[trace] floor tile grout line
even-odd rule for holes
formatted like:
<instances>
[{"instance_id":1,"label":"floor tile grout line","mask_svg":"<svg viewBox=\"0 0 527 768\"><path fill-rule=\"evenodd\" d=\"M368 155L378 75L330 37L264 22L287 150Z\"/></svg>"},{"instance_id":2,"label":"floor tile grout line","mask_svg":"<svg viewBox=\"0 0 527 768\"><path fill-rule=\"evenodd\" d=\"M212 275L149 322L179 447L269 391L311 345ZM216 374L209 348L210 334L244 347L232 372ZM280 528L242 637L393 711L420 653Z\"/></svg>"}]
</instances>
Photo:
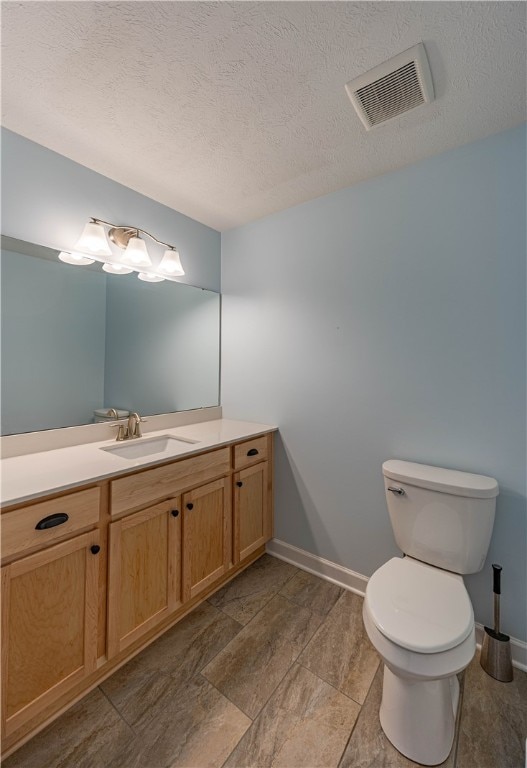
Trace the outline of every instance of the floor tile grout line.
<instances>
[{"instance_id":1,"label":"floor tile grout line","mask_svg":"<svg viewBox=\"0 0 527 768\"><path fill-rule=\"evenodd\" d=\"M246 624L243 624L226 612L222 606L214 605L207 597L207 602L213 607L219 610L242 626L242 629L250 624L256 617L268 604L284 587L298 572L302 571L295 566L290 566L296 570L280 585L277 591L272 594L269 598L249 620ZM258 558L247 570L242 572L239 576L247 573L254 563L258 563L261 558ZM237 577L227 584L227 588L236 581ZM265 553L260 557L263 557L269 553ZM272 555L268 555L269 557L273 557ZM277 558L272 559L277 560L280 562Z\"/></svg>"},{"instance_id":2,"label":"floor tile grout line","mask_svg":"<svg viewBox=\"0 0 527 768\"><path fill-rule=\"evenodd\" d=\"M227 647L240 633L244 629L244 625L232 617L227 614L220 608L211 604L211 606L230 619L236 623L239 627L235 635L231 638L218 650L216 654L209 659L201 666L196 670L196 674L201 674L204 668L210 663L217 657L219 653L223 652ZM206 679L204 675L201 675ZM210 628L210 624L208 628Z\"/></svg>"},{"instance_id":3,"label":"floor tile grout line","mask_svg":"<svg viewBox=\"0 0 527 768\"><path fill-rule=\"evenodd\" d=\"M246 624L242 624L238 621L237 623L241 624L242 628L244 628L250 624L253 620L266 606L278 593L278 592L272 594L270 598L261 607L254 616L249 619ZM224 607L215 606L225 614L231 618L234 618L222 608ZM233 620L237 621L236 619Z\"/></svg>"},{"instance_id":4,"label":"floor tile grout line","mask_svg":"<svg viewBox=\"0 0 527 768\"><path fill-rule=\"evenodd\" d=\"M327 617L334 607L324 616L316 613L305 606L299 605L288 598L280 592L290 580L295 577L300 570L293 566L295 571L280 587L278 591L273 593L266 602L259 610L226 645L211 659L201 668L200 673L204 679L216 689L222 695L254 722L294 665L298 663L298 659L308 645L323 625ZM321 623L301 647L295 657L291 662L278 682L258 711L254 718L242 709L208 679L203 671L211 662L237 638L244 628L249 626L272 600L277 596L281 597L293 606L307 611L311 616L315 616L321 618ZM335 605L340 599L342 595L339 595ZM223 609L219 606L213 606L221 610Z\"/></svg>"},{"instance_id":5,"label":"floor tile grout line","mask_svg":"<svg viewBox=\"0 0 527 768\"><path fill-rule=\"evenodd\" d=\"M221 767L222 768L226 763L234 751L238 746L241 741L252 727L256 724L262 713L265 707L269 702L278 689L285 678L289 673L293 667L298 663L294 660L281 679L271 693L266 701L262 706L255 717L251 718L251 723L249 727L242 736L237 743ZM246 716L250 717L249 715Z\"/></svg>"},{"instance_id":6,"label":"floor tile grout line","mask_svg":"<svg viewBox=\"0 0 527 768\"><path fill-rule=\"evenodd\" d=\"M378 670L378 666L376 669L364 698L364 702L361 703L329 681L302 663L297 660L296 663L301 667L309 672L322 682L324 683L357 705L362 708L371 688L373 682Z\"/></svg>"},{"instance_id":7,"label":"floor tile grout line","mask_svg":"<svg viewBox=\"0 0 527 768\"><path fill-rule=\"evenodd\" d=\"M253 717L243 710L239 705L234 703L226 694L219 689L204 675L201 676L215 688L220 694L226 698L238 709L252 721L252 723L256 721L262 711L274 694L296 662L298 655L290 664L282 676L265 701L258 710L257 714Z\"/></svg>"},{"instance_id":8,"label":"floor tile grout line","mask_svg":"<svg viewBox=\"0 0 527 768\"><path fill-rule=\"evenodd\" d=\"M225 692L221 690L212 682L201 672L197 673L224 698L228 701L242 714L250 719L252 725L257 716L254 718L246 712L228 696Z\"/></svg>"},{"instance_id":9,"label":"floor tile grout line","mask_svg":"<svg viewBox=\"0 0 527 768\"><path fill-rule=\"evenodd\" d=\"M273 593L265 603L251 618L247 623L243 625L239 622L237 622L242 627L233 638L221 649L205 664L201 668L199 671L203 678L212 685L214 685L203 673L203 670L211 663L216 659L218 655L224 651L230 644L232 642L236 639L243 630L251 624L264 609L276 596L280 594L280 590L293 578L300 569L298 569L294 566L292 566L295 570L295 572L291 574L285 582L280 586L279 590ZM235 621L238 621L224 611L221 606L213 606L222 612L223 614L228 616ZM301 654L305 647L303 646L296 658ZM286 596L280 595L282 597L287 600ZM236 706L230 699L227 699ZM219 689L215 686L214 686L218 691ZM312 614L314 612L308 611ZM301 605L296 607L302 607ZM318 627L315 632L318 631ZM309 642L310 640L306 641ZM246 716L250 717L249 715ZM253 718L250 719L253 720ZM257 562L259 561L254 561ZM292 601L287 601L290 602ZM305 609L308 610L310 609ZM290 666L288 669L289 670Z\"/></svg>"},{"instance_id":10,"label":"floor tile grout line","mask_svg":"<svg viewBox=\"0 0 527 768\"><path fill-rule=\"evenodd\" d=\"M280 685L297 661L304 650L323 624L325 619L322 619L321 623L310 637L300 649L285 671L283 675L260 708L257 714L253 717L243 710L239 705L234 702L222 691L213 684L203 673L206 666L213 661L222 651L219 651L200 671L202 677L244 714L254 722L260 714ZM275 597L280 596L293 606L305 610L312 616L320 616L304 606L300 606L289 600L279 592L274 593L261 609L257 612L243 628L247 627L264 609ZM238 634L221 650L225 650L231 642L237 639L240 633L236 633ZM289 578L294 578L295 573ZM282 589L286 582L285 581L281 588Z\"/></svg>"},{"instance_id":11,"label":"floor tile grout line","mask_svg":"<svg viewBox=\"0 0 527 768\"><path fill-rule=\"evenodd\" d=\"M218 655L224 651L239 635L245 628L249 626L252 622L278 593L271 595L270 599L262 606L262 607L246 624L242 624L220 608L216 606L222 613L235 621L240 625L240 629L235 636L228 641L226 645L217 652L199 671L202 673L204 668L214 661Z\"/></svg>"},{"instance_id":12,"label":"floor tile grout line","mask_svg":"<svg viewBox=\"0 0 527 768\"><path fill-rule=\"evenodd\" d=\"M269 598L253 616L249 620L246 624L242 624L231 616L219 606L212 606L219 610L225 615L237 622L242 627L235 637L230 640L209 662L206 663L202 669L214 660L218 654L228 646L238 635L242 631L251 624L271 601L278 595L283 598L287 600L285 596L281 594L279 589L278 591L273 593ZM283 582L285 583L279 588L282 589L287 582ZM287 580L289 581L296 574L294 574ZM291 601L287 601L290 602L294 605L296 605ZM298 607L305 607L303 606L297 606ZM310 613L314 613L311 610Z\"/></svg>"},{"instance_id":13,"label":"floor tile grout line","mask_svg":"<svg viewBox=\"0 0 527 768\"><path fill-rule=\"evenodd\" d=\"M256 716L252 719L254 723L277 690L285 678L289 673L295 664L297 659L294 659L289 666L273 690L265 701L260 708Z\"/></svg>"},{"instance_id":14,"label":"floor tile grout line","mask_svg":"<svg viewBox=\"0 0 527 768\"><path fill-rule=\"evenodd\" d=\"M360 705L360 709L356 719L352 727L348 738L342 752L336 765L337 768L341 768L342 762L352 738L355 730L356 730L357 725L362 713L363 705Z\"/></svg>"},{"instance_id":15,"label":"floor tile grout line","mask_svg":"<svg viewBox=\"0 0 527 768\"><path fill-rule=\"evenodd\" d=\"M251 719L251 724L240 738L220 768L223 768L241 741L252 727L255 726L265 708L284 680L294 667L303 668L319 680L358 706L359 709L348 738L337 762L335 768L339 766L355 728L362 711L362 705L333 686L322 679L302 665L295 658L265 702L261 707L257 715L253 718L242 710L241 711ZM231 701L225 693L219 692L239 709L241 709Z\"/></svg>"},{"instance_id":16,"label":"floor tile grout line","mask_svg":"<svg viewBox=\"0 0 527 768\"><path fill-rule=\"evenodd\" d=\"M130 729L134 736L138 736L136 731L119 710L110 697L105 692L102 687L98 686L98 688L103 695L118 715L120 719L124 722L129 729Z\"/></svg>"},{"instance_id":17,"label":"floor tile grout line","mask_svg":"<svg viewBox=\"0 0 527 768\"><path fill-rule=\"evenodd\" d=\"M323 623L329 614L330 614L334 607L334 604L330 609L330 610L325 613L321 613L313 610L307 606L300 603L296 601L291 597L285 594L281 591L277 593L277 594L284 598L294 605L301 608L305 608L313 614L322 617ZM340 594L336 601L337 603L340 598Z\"/></svg>"}]
</instances>

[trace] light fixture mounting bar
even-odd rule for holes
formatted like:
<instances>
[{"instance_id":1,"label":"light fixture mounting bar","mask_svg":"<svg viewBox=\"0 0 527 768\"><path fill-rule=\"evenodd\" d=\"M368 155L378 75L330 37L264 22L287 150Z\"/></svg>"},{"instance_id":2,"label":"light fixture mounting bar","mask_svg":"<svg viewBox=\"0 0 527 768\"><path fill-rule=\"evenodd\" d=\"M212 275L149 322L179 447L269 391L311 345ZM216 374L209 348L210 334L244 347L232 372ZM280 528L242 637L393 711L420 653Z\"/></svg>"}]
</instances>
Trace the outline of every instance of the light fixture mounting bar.
<instances>
[{"instance_id":1,"label":"light fixture mounting bar","mask_svg":"<svg viewBox=\"0 0 527 768\"><path fill-rule=\"evenodd\" d=\"M90 217L92 222L110 227L108 235L111 241L121 248L126 248L131 237L136 236L141 232L160 245L172 250L178 250L175 246L162 241L155 237L145 230L137 227L118 225L94 217Z\"/></svg>"}]
</instances>

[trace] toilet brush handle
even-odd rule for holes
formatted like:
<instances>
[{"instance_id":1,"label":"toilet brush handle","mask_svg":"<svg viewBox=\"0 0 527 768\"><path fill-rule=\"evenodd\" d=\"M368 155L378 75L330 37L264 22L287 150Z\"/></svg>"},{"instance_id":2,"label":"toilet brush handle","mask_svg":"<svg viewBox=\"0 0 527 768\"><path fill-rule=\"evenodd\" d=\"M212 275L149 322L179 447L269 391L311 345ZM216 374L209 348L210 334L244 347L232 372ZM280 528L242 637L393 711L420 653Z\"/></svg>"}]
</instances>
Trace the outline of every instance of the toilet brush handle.
<instances>
[{"instance_id":1,"label":"toilet brush handle","mask_svg":"<svg viewBox=\"0 0 527 768\"><path fill-rule=\"evenodd\" d=\"M492 565L493 571L493 581L494 603L494 630L498 635L500 632L500 605L501 583L501 576L502 566L495 564Z\"/></svg>"},{"instance_id":2,"label":"toilet brush handle","mask_svg":"<svg viewBox=\"0 0 527 768\"><path fill-rule=\"evenodd\" d=\"M493 574L493 592L498 595L501 594L501 575L502 567L497 564L492 564Z\"/></svg>"}]
</instances>

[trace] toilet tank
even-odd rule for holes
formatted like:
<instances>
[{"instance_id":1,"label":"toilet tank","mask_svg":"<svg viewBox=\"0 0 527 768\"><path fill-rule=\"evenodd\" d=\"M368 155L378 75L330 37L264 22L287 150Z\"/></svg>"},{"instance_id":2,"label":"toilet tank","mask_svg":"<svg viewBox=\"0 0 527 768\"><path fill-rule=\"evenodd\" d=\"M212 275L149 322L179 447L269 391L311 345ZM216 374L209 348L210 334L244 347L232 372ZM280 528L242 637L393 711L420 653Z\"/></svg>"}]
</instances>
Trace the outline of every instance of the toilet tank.
<instances>
[{"instance_id":1,"label":"toilet tank","mask_svg":"<svg viewBox=\"0 0 527 768\"><path fill-rule=\"evenodd\" d=\"M489 546L494 521L496 500L499 490L497 481L489 477L399 460L388 460L383 465L383 472L388 511L397 544L404 553L426 563L460 574L476 573L482 569Z\"/></svg>"}]
</instances>

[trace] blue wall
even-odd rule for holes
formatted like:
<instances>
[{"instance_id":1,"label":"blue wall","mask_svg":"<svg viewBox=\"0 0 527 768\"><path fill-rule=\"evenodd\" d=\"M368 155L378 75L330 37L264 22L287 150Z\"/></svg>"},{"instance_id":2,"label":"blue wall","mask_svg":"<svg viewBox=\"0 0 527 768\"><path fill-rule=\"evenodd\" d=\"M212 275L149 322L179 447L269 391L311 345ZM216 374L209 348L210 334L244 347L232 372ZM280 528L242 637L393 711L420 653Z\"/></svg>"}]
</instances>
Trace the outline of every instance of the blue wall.
<instances>
[{"instance_id":1,"label":"blue wall","mask_svg":"<svg viewBox=\"0 0 527 768\"><path fill-rule=\"evenodd\" d=\"M222 238L222 283L223 293L222 400L225 415L279 424L281 437L276 454L276 537L368 576L397 551L384 502L381 464L387 458L400 458L496 476L501 487L494 532L485 571L466 579L479 622L491 622L491 561L503 564L503 630L526 639L526 482L525 293L526 262L525 125L469 145L227 232Z\"/></svg>"},{"instance_id":2,"label":"blue wall","mask_svg":"<svg viewBox=\"0 0 527 768\"><path fill-rule=\"evenodd\" d=\"M119 224L139 226L164 241L178 246L186 274L180 281L216 291L220 291L220 233L31 141L2 127L1 134L2 185L2 234L59 250L70 250L78 239L87 220L93 216Z\"/></svg>"}]
</instances>

